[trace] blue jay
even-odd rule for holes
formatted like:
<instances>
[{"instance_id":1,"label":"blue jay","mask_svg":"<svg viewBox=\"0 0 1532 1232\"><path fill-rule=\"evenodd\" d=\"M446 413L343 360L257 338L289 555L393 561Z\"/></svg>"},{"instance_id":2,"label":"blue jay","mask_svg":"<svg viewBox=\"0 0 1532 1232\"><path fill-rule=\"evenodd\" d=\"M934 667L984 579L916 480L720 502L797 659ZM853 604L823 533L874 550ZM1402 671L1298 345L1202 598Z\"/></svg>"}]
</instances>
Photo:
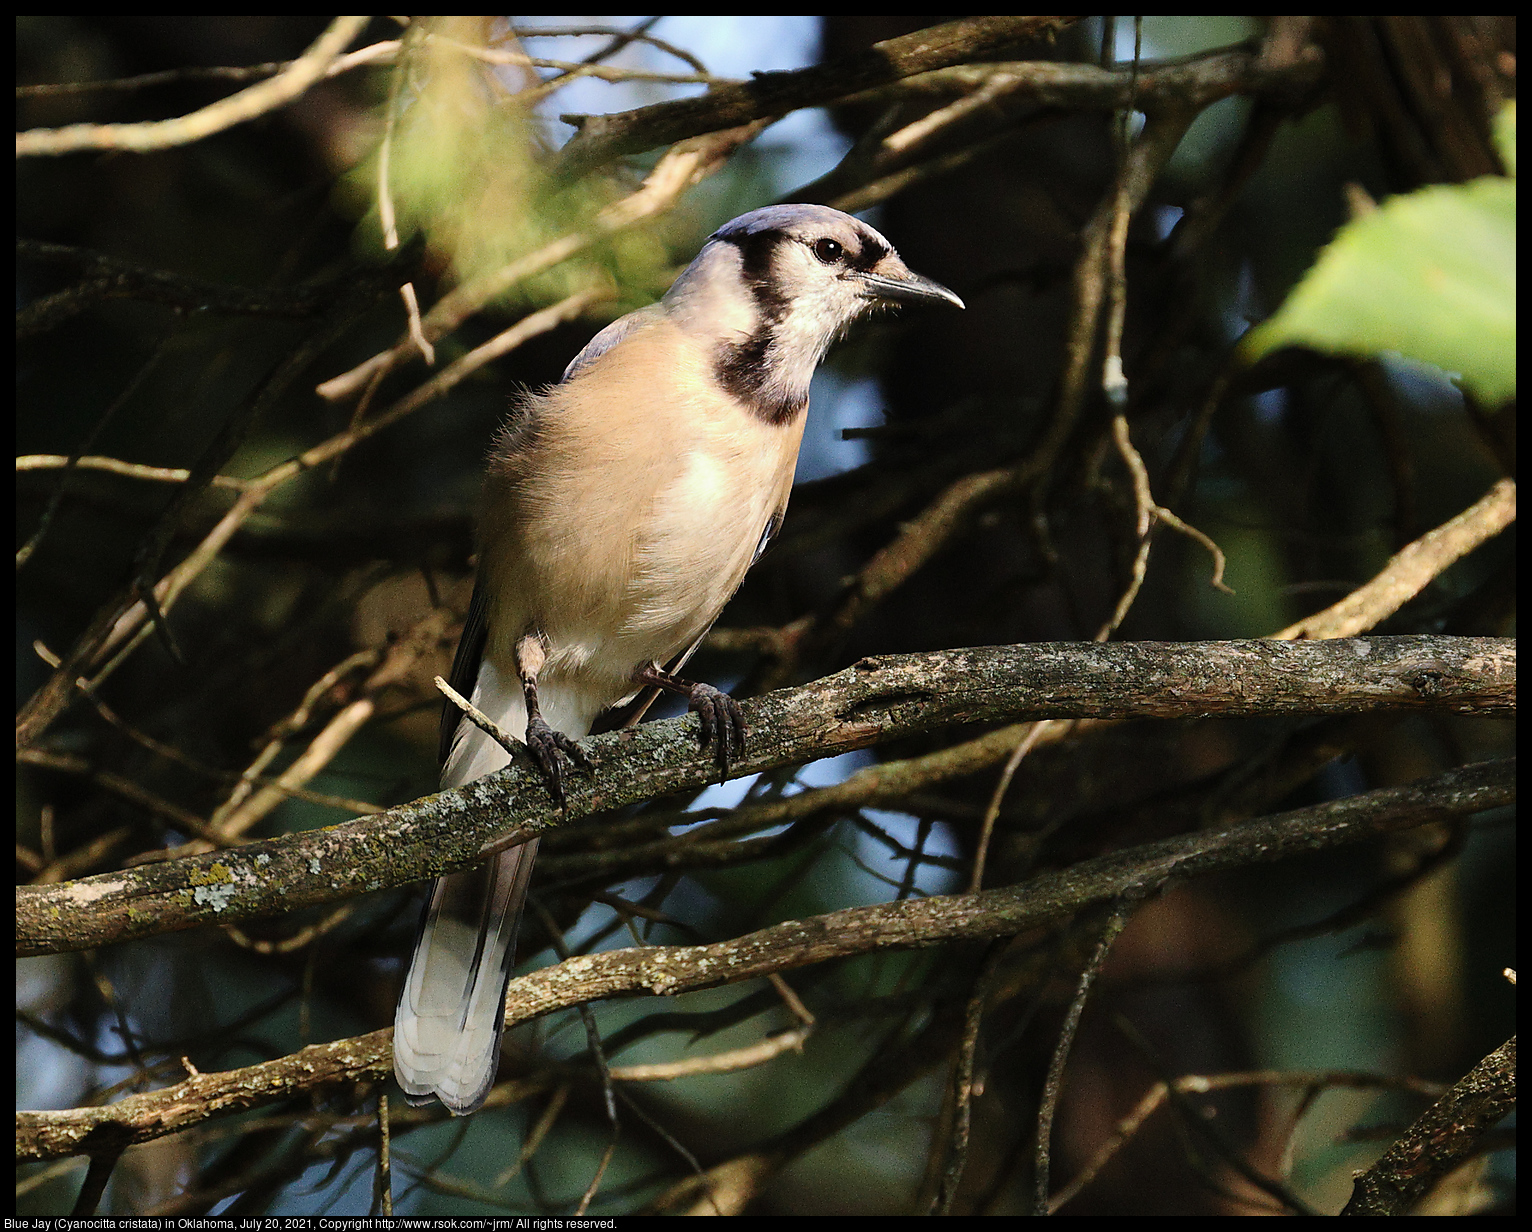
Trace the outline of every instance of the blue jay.
<instances>
[{"instance_id":1,"label":"blue jay","mask_svg":"<svg viewBox=\"0 0 1532 1232\"><path fill-rule=\"evenodd\" d=\"M555 799L562 805L562 759L589 764L578 743L602 712L650 686L685 695L724 774L746 735L738 707L726 693L675 676L782 522L802 437L811 376L831 343L866 310L894 301L962 302L952 291L909 270L885 238L870 226L828 206L771 206L744 214L717 230L660 302L621 318L598 333L550 389L524 397L492 446L486 483L477 581L452 670L454 686L504 729L521 735ZM535 839L497 855L479 867L443 877L432 888L396 1015L395 1076L412 1104L438 1097L453 1114L469 1115L483 1103L495 1077L516 933L537 846ZM511 755L449 705L442 716L443 788L463 785L508 765Z\"/></svg>"}]
</instances>

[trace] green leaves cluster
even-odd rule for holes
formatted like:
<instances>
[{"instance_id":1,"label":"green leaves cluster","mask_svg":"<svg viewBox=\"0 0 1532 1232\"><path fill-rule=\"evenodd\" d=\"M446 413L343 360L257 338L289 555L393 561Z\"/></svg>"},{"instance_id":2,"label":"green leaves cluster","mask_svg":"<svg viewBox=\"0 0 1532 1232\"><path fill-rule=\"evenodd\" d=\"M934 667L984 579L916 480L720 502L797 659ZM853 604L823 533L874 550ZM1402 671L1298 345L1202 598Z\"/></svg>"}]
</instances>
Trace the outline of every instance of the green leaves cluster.
<instances>
[{"instance_id":1,"label":"green leaves cluster","mask_svg":"<svg viewBox=\"0 0 1532 1232\"><path fill-rule=\"evenodd\" d=\"M1369 356L1390 351L1459 374L1463 385L1490 408L1515 397L1516 251L1515 106L1510 103L1497 118L1494 136L1507 176L1484 176L1465 184L1431 186L1387 200L1377 210L1344 225L1275 315L1250 332L1243 347L1251 361L1283 346L1300 345L1327 352Z\"/></svg>"},{"instance_id":2,"label":"green leaves cluster","mask_svg":"<svg viewBox=\"0 0 1532 1232\"><path fill-rule=\"evenodd\" d=\"M454 281L463 284L496 272L560 239L590 229L598 212L621 194L620 186L601 176L559 183L548 176L546 141L520 90L530 83L505 76L472 53L482 40L481 20L443 18L430 21L430 33L408 49L395 95L386 106L387 192L401 240L423 233L436 257L449 265ZM518 283L513 294L522 301L552 302L588 284L595 263L629 296L646 303L665 285L670 256L663 243L645 228L630 228L587 249L578 260L557 262ZM384 229L380 209L380 149L349 178L348 191L367 210L358 232L359 243L381 249Z\"/></svg>"}]
</instances>

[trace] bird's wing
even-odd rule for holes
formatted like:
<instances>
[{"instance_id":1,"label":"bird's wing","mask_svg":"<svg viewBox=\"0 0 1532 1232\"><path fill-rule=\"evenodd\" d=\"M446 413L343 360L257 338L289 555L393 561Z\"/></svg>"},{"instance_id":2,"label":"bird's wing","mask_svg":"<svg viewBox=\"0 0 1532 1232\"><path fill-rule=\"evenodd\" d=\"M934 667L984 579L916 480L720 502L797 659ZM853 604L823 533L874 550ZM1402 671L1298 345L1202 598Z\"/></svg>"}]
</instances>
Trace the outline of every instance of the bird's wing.
<instances>
[{"instance_id":1,"label":"bird's wing","mask_svg":"<svg viewBox=\"0 0 1532 1232\"><path fill-rule=\"evenodd\" d=\"M570 361L561 378L561 383L569 381L598 357L614 348L625 338L664 313L663 306L656 304L632 312L611 323L597 333L585 347Z\"/></svg>"},{"instance_id":2,"label":"bird's wing","mask_svg":"<svg viewBox=\"0 0 1532 1232\"><path fill-rule=\"evenodd\" d=\"M487 615L487 602L482 582L476 579L469 609L455 654L448 682L461 696L472 698L478 678L488 634ZM444 696L439 739L439 763L446 765L463 713L454 702Z\"/></svg>"}]
</instances>

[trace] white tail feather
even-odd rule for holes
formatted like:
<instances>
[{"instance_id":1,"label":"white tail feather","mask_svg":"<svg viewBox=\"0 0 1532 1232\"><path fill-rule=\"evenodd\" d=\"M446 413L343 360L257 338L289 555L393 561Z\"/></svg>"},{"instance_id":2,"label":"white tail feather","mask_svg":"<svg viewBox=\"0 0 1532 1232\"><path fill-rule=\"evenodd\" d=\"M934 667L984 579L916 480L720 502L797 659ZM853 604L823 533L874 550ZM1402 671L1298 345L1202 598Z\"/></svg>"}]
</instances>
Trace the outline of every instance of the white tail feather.
<instances>
[{"instance_id":1,"label":"white tail feather","mask_svg":"<svg viewBox=\"0 0 1532 1232\"><path fill-rule=\"evenodd\" d=\"M504 995L514 958L516 934L537 846L536 839L503 852L479 867L440 878L432 888L395 1020L394 1057L396 1078L412 1104L438 1098L454 1115L468 1115L482 1104L494 1081L504 1020ZM442 777L442 787L460 786L506 766L512 759L494 740L466 720L461 723ZM517 739L525 733L528 718L519 682L507 687L491 664L483 664L471 701ZM588 721L581 730L565 732L577 739L588 732Z\"/></svg>"}]
</instances>

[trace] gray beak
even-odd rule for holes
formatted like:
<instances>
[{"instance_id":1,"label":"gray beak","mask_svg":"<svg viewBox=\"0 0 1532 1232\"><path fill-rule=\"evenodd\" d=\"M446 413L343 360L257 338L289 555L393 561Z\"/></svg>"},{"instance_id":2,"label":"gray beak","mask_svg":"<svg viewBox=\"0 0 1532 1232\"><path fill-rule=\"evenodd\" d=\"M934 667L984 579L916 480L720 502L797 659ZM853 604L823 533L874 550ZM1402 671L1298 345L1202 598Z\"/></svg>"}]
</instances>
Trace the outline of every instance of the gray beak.
<instances>
[{"instance_id":1,"label":"gray beak","mask_svg":"<svg viewBox=\"0 0 1532 1232\"><path fill-rule=\"evenodd\" d=\"M951 290L933 280L909 271L897 276L890 276L871 273L864 275L863 280L868 298L902 302L944 302L963 310L966 306L962 299Z\"/></svg>"}]
</instances>

